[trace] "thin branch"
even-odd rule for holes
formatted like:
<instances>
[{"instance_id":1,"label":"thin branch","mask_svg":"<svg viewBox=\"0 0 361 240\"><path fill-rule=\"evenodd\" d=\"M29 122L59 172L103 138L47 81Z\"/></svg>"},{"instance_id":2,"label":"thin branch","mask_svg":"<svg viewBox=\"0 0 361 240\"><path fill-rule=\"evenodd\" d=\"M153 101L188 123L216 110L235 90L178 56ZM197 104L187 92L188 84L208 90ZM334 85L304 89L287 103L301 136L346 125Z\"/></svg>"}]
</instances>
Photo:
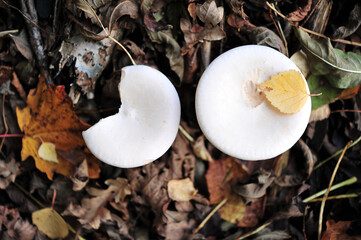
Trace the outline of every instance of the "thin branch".
<instances>
[{"instance_id":1,"label":"thin branch","mask_svg":"<svg viewBox=\"0 0 361 240\"><path fill-rule=\"evenodd\" d=\"M326 39L330 39L331 41L338 42L350 45L359 46L361 46L361 43L357 42L350 41L342 39L332 39L328 37L327 36L313 31L305 28L301 26L297 26L294 22L288 20L288 18L280 12L268 2L266 2L266 5L274 11L279 15L285 20L289 22L292 26L297 27L306 32L317 36Z\"/></svg>"},{"instance_id":2,"label":"thin branch","mask_svg":"<svg viewBox=\"0 0 361 240\"><path fill-rule=\"evenodd\" d=\"M101 26L103 30L109 39L110 39L120 46L126 54L127 54L133 65L137 65L136 64L132 57L125 47L118 41L113 37L111 36L109 31L105 28L102 22L98 16L95 11L92 7L88 2L87 0L83 0L88 7L91 11Z\"/></svg>"},{"instance_id":3,"label":"thin branch","mask_svg":"<svg viewBox=\"0 0 361 240\"><path fill-rule=\"evenodd\" d=\"M8 126L6 121L5 110L5 99L6 95L4 94L3 93L2 106L2 116L5 129L5 136L8 132ZM1 151L5 141L5 139L4 137L1 141L0 148L0 153Z\"/></svg>"}]
</instances>

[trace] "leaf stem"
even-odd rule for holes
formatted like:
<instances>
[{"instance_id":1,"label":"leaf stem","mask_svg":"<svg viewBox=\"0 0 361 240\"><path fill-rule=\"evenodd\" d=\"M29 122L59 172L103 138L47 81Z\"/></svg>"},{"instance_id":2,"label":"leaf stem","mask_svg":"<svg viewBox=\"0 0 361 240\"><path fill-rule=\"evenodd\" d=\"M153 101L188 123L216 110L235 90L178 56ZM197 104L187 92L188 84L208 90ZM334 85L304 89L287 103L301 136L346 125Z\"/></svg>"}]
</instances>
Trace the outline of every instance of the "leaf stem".
<instances>
[{"instance_id":1,"label":"leaf stem","mask_svg":"<svg viewBox=\"0 0 361 240\"><path fill-rule=\"evenodd\" d=\"M0 138L15 137L24 137L24 134L0 134Z\"/></svg>"},{"instance_id":2,"label":"leaf stem","mask_svg":"<svg viewBox=\"0 0 361 240\"><path fill-rule=\"evenodd\" d=\"M322 94L323 93L318 93L316 94L309 94L310 98L311 97L321 96Z\"/></svg>"},{"instance_id":3,"label":"leaf stem","mask_svg":"<svg viewBox=\"0 0 361 240\"><path fill-rule=\"evenodd\" d=\"M294 22L289 21L287 17L280 12L267 1L266 0L266 5L282 17L283 19L287 21L292 25L296 27L296 24L292 23ZM338 42L351 45L357 46L361 46L361 43L357 42L350 41L342 39L330 39L331 41ZM330 37L327 37L327 36L313 31L305 28L301 26L297 26L297 27L306 32L317 36L323 38L327 39Z\"/></svg>"}]
</instances>

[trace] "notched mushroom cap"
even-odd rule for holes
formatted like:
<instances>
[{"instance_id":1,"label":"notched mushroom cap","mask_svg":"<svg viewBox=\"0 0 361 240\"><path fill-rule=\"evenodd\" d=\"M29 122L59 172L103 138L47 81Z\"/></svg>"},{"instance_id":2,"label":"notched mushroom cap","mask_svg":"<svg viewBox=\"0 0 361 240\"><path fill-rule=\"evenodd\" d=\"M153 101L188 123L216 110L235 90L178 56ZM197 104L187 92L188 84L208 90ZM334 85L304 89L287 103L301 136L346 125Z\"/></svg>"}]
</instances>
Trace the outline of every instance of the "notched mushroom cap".
<instances>
[{"instance_id":1,"label":"notched mushroom cap","mask_svg":"<svg viewBox=\"0 0 361 240\"><path fill-rule=\"evenodd\" d=\"M118 167L128 168L141 166L155 160L164 154L169 148L173 142L177 133L180 120L180 103L178 95L174 87L167 77L157 70L147 66L138 65L136 66L127 66L122 69L122 76L119 88L122 104L119 113L101 120L83 133L84 140L92 153L103 162Z\"/></svg>"},{"instance_id":2,"label":"notched mushroom cap","mask_svg":"<svg viewBox=\"0 0 361 240\"><path fill-rule=\"evenodd\" d=\"M291 60L279 52L269 47L253 45L249 45L236 48L224 53L215 59L204 72L198 84L196 94L196 114L200 126L207 139L220 150L229 155L243 160L262 160L272 158L284 152L293 146L302 135L308 123L311 111L311 100L309 96L300 112L289 115L282 114L264 101L262 94L256 86L281 72L293 69L300 71Z\"/></svg>"}]
</instances>

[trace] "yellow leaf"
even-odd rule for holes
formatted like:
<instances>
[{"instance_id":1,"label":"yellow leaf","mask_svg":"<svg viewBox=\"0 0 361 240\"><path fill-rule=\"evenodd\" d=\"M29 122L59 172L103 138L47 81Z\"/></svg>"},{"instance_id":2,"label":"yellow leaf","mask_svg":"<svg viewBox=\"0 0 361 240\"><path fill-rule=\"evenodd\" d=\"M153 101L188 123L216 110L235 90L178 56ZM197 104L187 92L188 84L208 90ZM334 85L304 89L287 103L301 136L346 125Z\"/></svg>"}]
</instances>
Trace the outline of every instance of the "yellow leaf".
<instances>
[{"instance_id":1,"label":"yellow leaf","mask_svg":"<svg viewBox=\"0 0 361 240\"><path fill-rule=\"evenodd\" d=\"M175 201L188 201L194 198L197 192L198 191L194 188L193 183L189 178L185 178L187 179L175 180L170 180L168 183L168 193L170 198Z\"/></svg>"},{"instance_id":2,"label":"yellow leaf","mask_svg":"<svg viewBox=\"0 0 361 240\"><path fill-rule=\"evenodd\" d=\"M281 113L292 114L299 112L305 104L309 95L307 91L307 87L301 73L295 70L289 70L278 74L273 76L265 82L259 84L260 89L262 90L270 104L279 110Z\"/></svg>"},{"instance_id":3,"label":"yellow leaf","mask_svg":"<svg viewBox=\"0 0 361 240\"><path fill-rule=\"evenodd\" d=\"M52 162L58 163L59 162L57 158L55 146L55 144L48 142L43 142L40 146L38 150L39 157L40 157L45 160Z\"/></svg>"},{"instance_id":4,"label":"yellow leaf","mask_svg":"<svg viewBox=\"0 0 361 240\"><path fill-rule=\"evenodd\" d=\"M68 234L68 228L66 223L62 217L54 210L50 208L45 208L40 210L39 210L32 213L32 220L34 224L38 227L38 229L50 238L54 239L59 238L65 238Z\"/></svg>"}]
</instances>

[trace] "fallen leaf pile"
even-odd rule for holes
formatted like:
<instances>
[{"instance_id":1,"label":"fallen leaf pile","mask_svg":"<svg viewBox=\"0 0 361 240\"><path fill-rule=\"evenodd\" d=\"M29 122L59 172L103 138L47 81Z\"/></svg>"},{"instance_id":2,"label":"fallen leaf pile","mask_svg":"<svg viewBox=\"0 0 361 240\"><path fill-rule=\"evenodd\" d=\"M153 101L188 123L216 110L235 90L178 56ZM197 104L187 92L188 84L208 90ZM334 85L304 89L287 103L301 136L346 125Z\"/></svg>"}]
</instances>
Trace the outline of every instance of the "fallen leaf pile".
<instances>
[{"instance_id":1,"label":"fallen leaf pile","mask_svg":"<svg viewBox=\"0 0 361 240\"><path fill-rule=\"evenodd\" d=\"M44 78L40 77L37 88L30 91L27 100L27 107L23 109L17 109L17 116L20 129L24 132L23 143L23 148L21 154L22 160L26 160L30 155L34 158L36 166L39 170L47 174L48 178L52 179L55 172L69 177L73 175L77 166L85 159L87 160L89 178L98 178L100 170L98 166L98 160L93 157L86 148L81 132L90 127L79 119L74 112L72 102L66 94L63 86L46 85ZM45 144L51 146L55 145L55 150L57 151L56 158L53 150L47 150L45 155L52 155L47 159L43 159L40 155L44 156L43 148L39 148Z\"/></svg>"},{"instance_id":2,"label":"fallen leaf pile","mask_svg":"<svg viewBox=\"0 0 361 240\"><path fill-rule=\"evenodd\" d=\"M206 177L209 193L210 191L210 204L217 204L227 198L227 202L219 211L222 218L241 227L252 227L258 224L258 222L262 215L262 200L260 199L247 206L242 197L232 190L238 182L246 181L250 174L243 164L237 163L235 159L231 158L227 158L220 161L215 161L210 163Z\"/></svg>"},{"instance_id":3,"label":"fallen leaf pile","mask_svg":"<svg viewBox=\"0 0 361 240\"><path fill-rule=\"evenodd\" d=\"M318 240L361 239L360 165L361 147L361 95L359 91L361 84L361 2L357 0L348 1L334 0L263 1L257 0L197 1L141 0L8 1L2 0L0 6L0 239L38 240L43 239L102 239L127 240L138 239L192 240L205 239L317 239L319 223L323 228ZM301 139L286 152L275 158L262 161L246 161L227 156L208 141L198 124L195 108L195 94L200 78L211 62L221 54L236 47L247 45L261 45L270 47L290 58L303 75L296 71L277 72L264 83L246 85L239 91L250 92L249 106L268 105L281 117L296 114L308 104L311 93L323 93L311 99L312 108L311 119ZM122 76L121 68L133 64L150 66L162 72L176 88L181 102L181 128L172 146L162 157L144 166L129 169L117 168L97 160L89 151L82 138L82 132L101 119L117 112L120 105L118 86ZM338 156L332 158L352 139L353 145L345 153L334 180L336 184L353 179L352 184L333 190L327 200L321 224L319 218L320 208L319 199L303 202L315 196L322 197L321 191L328 187ZM263 136L277 141L275 136ZM234 63L237 68L245 67Z\"/></svg>"}]
</instances>

